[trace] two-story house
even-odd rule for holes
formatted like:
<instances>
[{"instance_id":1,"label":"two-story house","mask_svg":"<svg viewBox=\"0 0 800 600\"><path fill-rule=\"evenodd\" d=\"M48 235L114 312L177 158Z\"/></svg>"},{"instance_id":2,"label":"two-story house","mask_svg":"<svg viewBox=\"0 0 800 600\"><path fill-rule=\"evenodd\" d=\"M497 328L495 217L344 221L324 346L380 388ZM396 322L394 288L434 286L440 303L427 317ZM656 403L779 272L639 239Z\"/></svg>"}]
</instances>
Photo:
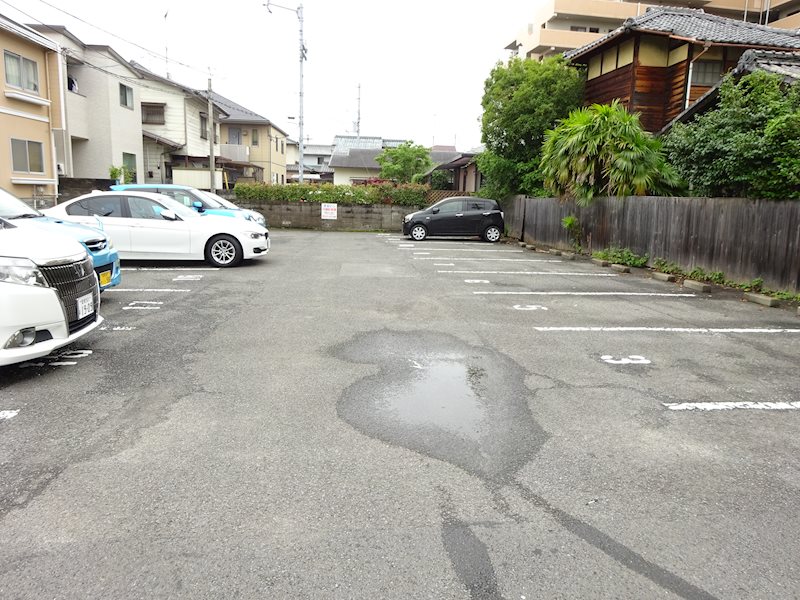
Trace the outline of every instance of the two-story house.
<instances>
[{"instance_id":1,"label":"two-story house","mask_svg":"<svg viewBox=\"0 0 800 600\"><path fill-rule=\"evenodd\" d=\"M59 45L31 28L0 15L0 43L3 53L3 92L0 96L0 186L19 197L30 200L40 198L51 203L57 194L57 148L63 148L65 141L65 115L63 85L64 74L59 57Z\"/></svg>"},{"instance_id":2,"label":"two-story house","mask_svg":"<svg viewBox=\"0 0 800 600\"><path fill-rule=\"evenodd\" d=\"M593 42L564 54L573 62L587 67L587 79L584 100L586 104L605 103L618 99L629 111L640 113L642 126L650 132L658 132L718 83L725 73L735 67L745 51L749 49L783 51L800 49L800 32L770 27L708 14L702 10L682 8L651 8L643 15L627 20L623 25Z\"/></svg>"},{"instance_id":3,"label":"two-story house","mask_svg":"<svg viewBox=\"0 0 800 600\"><path fill-rule=\"evenodd\" d=\"M253 182L265 182L275 184L285 184L287 180L286 164L287 160L287 134L268 119L215 92L211 92L213 102L227 113L227 117L221 120L220 125L221 142L218 161L228 174L228 180L231 185L238 180ZM208 92L198 91L206 99Z\"/></svg>"},{"instance_id":4,"label":"two-story house","mask_svg":"<svg viewBox=\"0 0 800 600\"><path fill-rule=\"evenodd\" d=\"M63 149L58 147L59 176L87 178L109 178L109 167L124 166L133 176L134 181L143 181L143 152L140 78L132 66L108 45L87 45L62 26L52 25L30 25L37 31L58 43L62 50L60 70L67 74L63 85L65 90L67 134Z\"/></svg>"},{"instance_id":5,"label":"two-story house","mask_svg":"<svg viewBox=\"0 0 800 600\"><path fill-rule=\"evenodd\" d=\"M538 0L532 5L530 22L514 38L506 47L513 55L528 58L539 59L583 46L592 42L618 27L627 19L643 15L650 8L664 5L674 7L701 8L707 13L742 21L788 29L800 29L800 0L649 0L645 3L634 0Z\"/></svg>"},{"instance_id":6,"label":"two-story house","mask_svg":"<svg viewBox=\"0 0 800 600\"><path fill-rule=\"evenodd\" d=\"M132 67L143 81L141 88L141 122L143 143L144 183L174 183L207 189L211 188L209 174L210 143L209 135L213 135L215 159L220 156L219 133L219 120L228 114L217 105L213 105L212 115L208 115L208 99L198 91L156 74L135 62L130 62ZM215 168L215 188L221 189L223 185L222 171Z\"/></svg>"},{"instance_id":7,"label":"two-story house","mask_svg":"<svg viewBox=\"0 0 800 600\"><path fill-rule=\"evenodd\" d=\"M333 150L333 146L329 144L314 144L306 143L304 147L304 180L322 183L333 183L334 177L334 170L330 166ZM288 138L287 143L287 181L297 182L299 178L299 142Z\"/></svg>"}]
</instances>

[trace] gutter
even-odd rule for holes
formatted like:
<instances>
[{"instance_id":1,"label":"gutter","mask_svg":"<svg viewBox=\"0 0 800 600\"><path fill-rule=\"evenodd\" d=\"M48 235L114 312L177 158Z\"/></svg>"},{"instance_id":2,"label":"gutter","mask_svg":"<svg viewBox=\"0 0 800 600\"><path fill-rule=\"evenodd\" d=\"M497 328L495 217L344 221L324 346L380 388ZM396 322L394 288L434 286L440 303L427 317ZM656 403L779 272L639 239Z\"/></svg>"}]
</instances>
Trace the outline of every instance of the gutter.
<instances>
[{"instance_id":1,"label":"gutter","mask_svg":"<svg viewBox=\"0 0 800 600\"><path fill-rule=\"evenodd\" d=\"M709 42L704 43L704 48L697 56L693 57L689 63L689 67L687 77L686 89L685 94L685 101L684 110L688 109L690 103L691 81L692 83L693 66L694 62L698 59L709 50L713 45Z\"/></svg>"}]
</instances>

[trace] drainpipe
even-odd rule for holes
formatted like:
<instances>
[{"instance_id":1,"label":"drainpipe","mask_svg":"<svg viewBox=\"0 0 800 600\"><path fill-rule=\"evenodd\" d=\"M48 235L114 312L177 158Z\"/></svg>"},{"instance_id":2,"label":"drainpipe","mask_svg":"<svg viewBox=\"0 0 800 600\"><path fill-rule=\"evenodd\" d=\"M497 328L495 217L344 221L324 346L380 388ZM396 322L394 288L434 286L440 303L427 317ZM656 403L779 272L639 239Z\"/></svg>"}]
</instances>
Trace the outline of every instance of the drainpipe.
<instances>
[{"instance_id":1,"label":"drainpipe","mask_svg":"<svg viewBox=\"0 0 800 600\"><path fill-rule=\"evenodd\" d=\"M53 87L51 83L50 72L50 60L53 52L48 49L45 53L45 76L47 81L48 95L50 102L47 106L48 122L50 132L51 154L51 166L52 172L55 182L53 185L54 189L54 196L53 207L58 203L58 180L57 157L54 131L53 114L52 106L53 98ZM60 69L57 89L60 96L59 101L63 111L63 106L66 100L63 96L63 91L61 87ZM61 46L57 46L55 53L56 59L59 63L61 60ZM36 186L34 186L34 208L37 209L35 197L35 192ZM62 130L66 128L66 122L61 122Z\"/></svg>"},{"instance_id":2,"label":"drainpipe","mask_svg":"<svg viewBox=\"0 0 800 600\"><path fill-rule=\"evenodd\" d=\"M684 110L688 109L690 102L690 97L691 85L693 69L693 63L698 59L711 48L711 43L706 43L703 50L697 56L693 57L689 64L685 96L685 103Z\"/></svg>"},{"instance_id":3,"label":"drainpipe","mask_svg":"<svg viewBox=\"0 0 800 600\"><path fill-rule=\"evenodd\" d=\"M769 19L769 14L771 7L771 0L766 0L766 4L764 21L764 25L768 25Z\"/></svg>"}]
</instances>

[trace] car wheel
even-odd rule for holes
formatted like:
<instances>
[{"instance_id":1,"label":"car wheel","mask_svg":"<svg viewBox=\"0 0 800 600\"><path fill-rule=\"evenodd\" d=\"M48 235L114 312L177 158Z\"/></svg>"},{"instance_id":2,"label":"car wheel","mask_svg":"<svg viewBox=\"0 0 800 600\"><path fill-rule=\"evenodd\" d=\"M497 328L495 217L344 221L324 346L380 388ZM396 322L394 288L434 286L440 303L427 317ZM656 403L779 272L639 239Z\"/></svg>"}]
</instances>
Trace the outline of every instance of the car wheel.
<instances>
[{"instance_id":1,"label":"car wheel","mask_svg":"<svg viewBox=\"0 0 800 600\"><path fill-rule=\"evenodd\" d=\"M501 236L501 232L497 226L491 225L485 229L483 235L484 241L492 243L497 242Z\"/></svg>"},{"instance_id":2,"label":"car wheel","mask_svg":"<svg viewBox=\"0 0 800 600\"><path fill-rule=\"evenodd\" d=\"M238 265L241 261L243 257L243 252L239 242L233 237L225 234L215 236L208 242L205 253L206 261L215 266L220 267L232 267Z\"/></svg>"},{"instance_id":3,"label":"car wheel","mask_svg":"<svg viewBox=\"0 0 800 600\"><path fill-rule=\"evenodd\" d=\"M427 230L422 224L418 224L413 226L410 232L411 238L416 241L423 241L427 236Z\"/></svg>"}]
</instances>

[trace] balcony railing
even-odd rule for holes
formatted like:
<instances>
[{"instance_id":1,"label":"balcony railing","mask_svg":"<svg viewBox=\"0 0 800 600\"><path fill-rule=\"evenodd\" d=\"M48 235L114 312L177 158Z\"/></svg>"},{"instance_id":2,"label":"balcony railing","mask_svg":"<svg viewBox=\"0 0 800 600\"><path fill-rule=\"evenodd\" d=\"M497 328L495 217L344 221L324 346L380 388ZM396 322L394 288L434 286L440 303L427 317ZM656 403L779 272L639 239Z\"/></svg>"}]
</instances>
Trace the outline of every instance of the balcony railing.
<instances>
[{"instance_id":1,"label":"balcony railing","mask_svg":"<svg viewBox=\"0 0 800 600\"><path fill-rule=\"evenodd\" d=\"M237 162L249 162L250 158L250 149L248 145L226 144L220 144L220 157L225 158Z\"/></svg>"}]
</instances>

